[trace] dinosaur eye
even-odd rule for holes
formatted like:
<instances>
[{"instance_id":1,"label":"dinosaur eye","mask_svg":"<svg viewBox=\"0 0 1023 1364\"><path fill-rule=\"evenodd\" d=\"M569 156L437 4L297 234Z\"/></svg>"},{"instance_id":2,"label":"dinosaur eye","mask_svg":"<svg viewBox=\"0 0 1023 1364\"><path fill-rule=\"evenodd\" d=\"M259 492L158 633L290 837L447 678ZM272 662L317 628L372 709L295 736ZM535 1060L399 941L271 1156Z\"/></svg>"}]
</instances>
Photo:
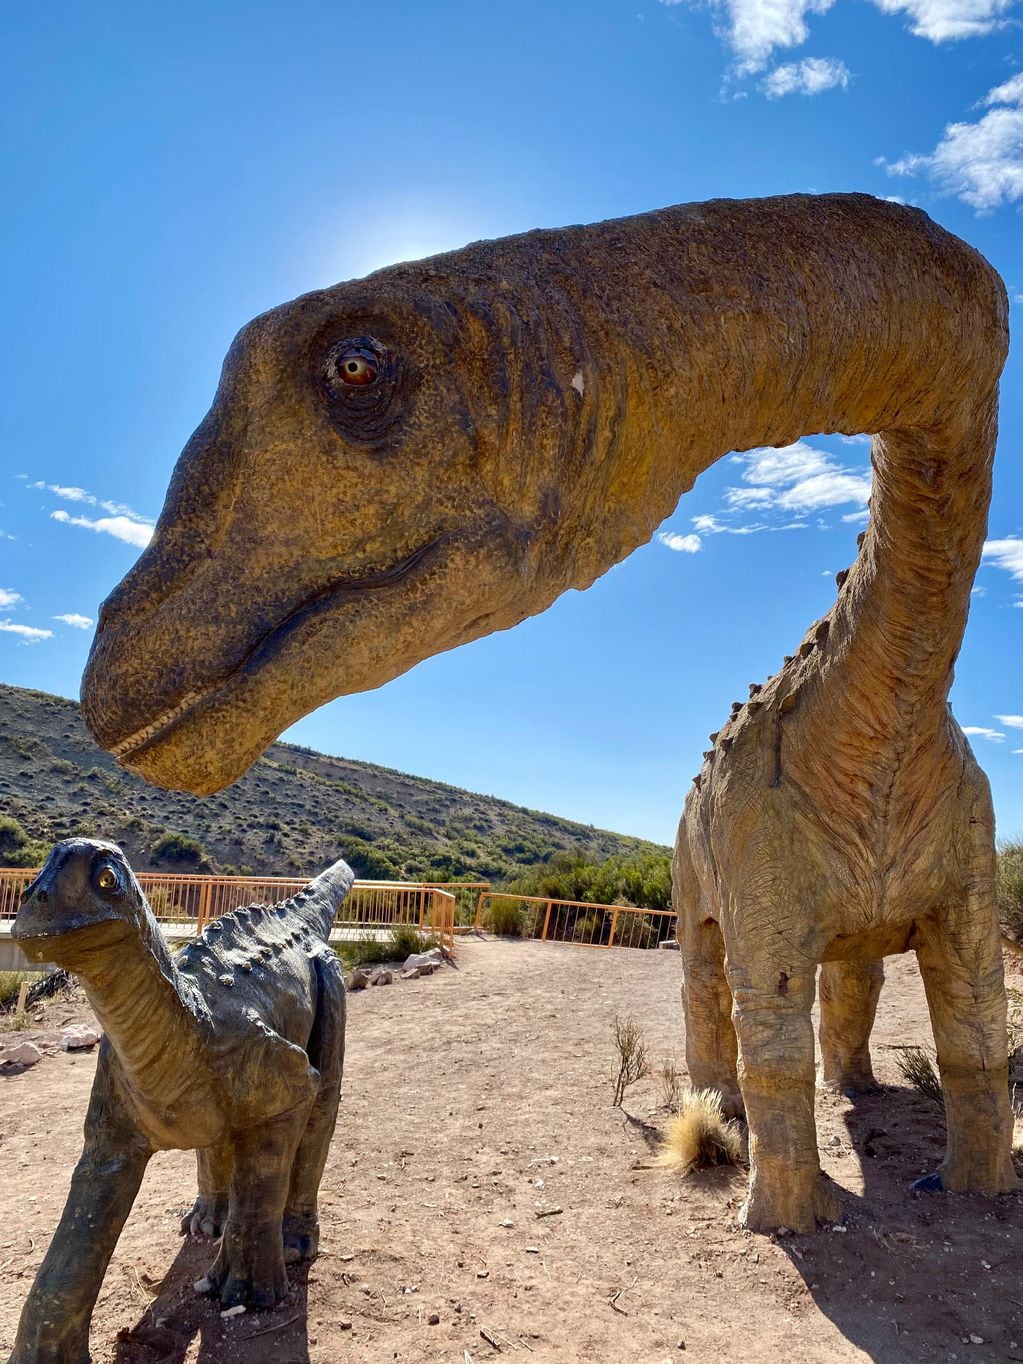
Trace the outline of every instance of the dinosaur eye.
<instances>
[{"instance_id":1,"label":"dinosaur eye","mask_svg":"<svg viewBox=\"0 0 1023 1364\"><path fill-rule=\"evenodd\" d=\"M351 348L339 355L336 362L337 373L342 383L348 386L368 386L376 381L378 374L378 358L370 352L359 348Z\"/></svg>"},{"instance_id":2,"label":"dinosaur eye","mask_svg":"<svg viewBox=\"0 0 1023 1364\"><path fill-rule=\"evenodd\" d=\"M110 891L118 887L118 879L116 874L111 867L105 865L100 871L97 877L97 883L100 889L104 891Z\"/></svg>"}]
</instances>

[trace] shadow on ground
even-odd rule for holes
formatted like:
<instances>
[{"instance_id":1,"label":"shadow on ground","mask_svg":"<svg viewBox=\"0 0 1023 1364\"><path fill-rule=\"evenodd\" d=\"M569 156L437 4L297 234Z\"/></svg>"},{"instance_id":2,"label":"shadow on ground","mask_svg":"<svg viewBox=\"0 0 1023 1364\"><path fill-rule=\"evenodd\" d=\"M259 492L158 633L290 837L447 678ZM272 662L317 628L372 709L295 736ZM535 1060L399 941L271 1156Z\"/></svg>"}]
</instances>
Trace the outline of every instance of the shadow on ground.
<instances>
[{"instance_id":1,"label":"shadow on ground","mask_svg":"<svg viewBox=\"0 0 1023 1364\"><path fill-rule=\"evenodd\" d=\"M186 1241L146 1310L134 1327L119 1333L113 1360L117 1364L182 1364L196 1339L199 1343L198 1353L190 1357L201 1364L309 1364L307 1326L307 1265L289 1267L290 1298L273 1312L246 1314L226 1319L222 1318L216 1300L196 1293L193 1284L204 1275L210 1263L212 1241Z\"/></svg>"},{"instance_id":2,"label":"shadow on ground","mask_svg":"<svg viewBox=\"0 0 1023 1364\"><path fill-rule=\"evenodd\" d=\"M850 1167L858 1157L863 1179L862 1197L836 1186L847 1212L841 1229L822 1230L817 1236L781 1237L778 1243L801 1276L817 1308L853 1343L879 1364L907 1364L911 1361L1023 1360L1023 1282L1018 1269L1023 1262L1023 1200L1019 1193L993 1198L941 1193L915 1194L910 1187L914 1179L937 1168L944 1154L944 1122L942 1110L910 1089L890 1088L849 1102L844 1116L849 1146L841 1163Z\"/></svg>"}]
</instances>

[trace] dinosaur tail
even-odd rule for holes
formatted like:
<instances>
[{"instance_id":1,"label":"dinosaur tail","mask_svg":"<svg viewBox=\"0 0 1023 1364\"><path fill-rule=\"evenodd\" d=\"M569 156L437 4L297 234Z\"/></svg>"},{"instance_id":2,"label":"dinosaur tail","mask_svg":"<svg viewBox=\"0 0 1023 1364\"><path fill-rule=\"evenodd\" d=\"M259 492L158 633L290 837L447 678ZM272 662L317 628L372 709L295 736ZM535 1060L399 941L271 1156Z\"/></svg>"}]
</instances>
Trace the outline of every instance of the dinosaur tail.
<instances>
[{"instance_id":1,"label":"dinosaur tail","mask_svg":"<svg viewBox=\"0 0 1023 1364\"><path fill-rule=\"evenodd\" d=\"M342 860L338 860L277 909L289 919L299 920L324 940L328 939L334 919L338 910L350 891L355 878L352 869Z\"/></svg>"}]
</instances>

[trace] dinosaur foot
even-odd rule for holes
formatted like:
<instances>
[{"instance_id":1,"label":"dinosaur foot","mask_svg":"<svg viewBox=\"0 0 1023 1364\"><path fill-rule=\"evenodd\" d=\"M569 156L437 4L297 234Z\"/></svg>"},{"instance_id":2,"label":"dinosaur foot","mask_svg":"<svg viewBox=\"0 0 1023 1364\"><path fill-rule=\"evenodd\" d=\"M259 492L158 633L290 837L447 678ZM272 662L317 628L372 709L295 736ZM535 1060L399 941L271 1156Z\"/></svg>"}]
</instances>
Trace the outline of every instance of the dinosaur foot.
<instances>
[{"instance_id":1,"label":"dinosaur foot","mask_svg":"<svg viewBox=\"0 0 1023 1364\"><path fill-rule=\"evenodd\" d=\"M834 1225L843 1218L843 1204L831 1191L819 1172L805 1173L799 1171L772 1188L754 1172L749 1193L739 1213L740 1224L750 1231L768 1233L783 1227L792 1233L805 1234L816 1231L819 1225Z\"/></svg>"},{"instance_id":2,"label":"dinosaur foot","mask_svg":"<svg viewBox=\"0 0 1023 1364\"><path fill-rule=\"evenodd\" d=\"M228 1207L228 1195L198 1195L192 1208L181 1220L180 1231L182 1235L205 1236L216 1238L221 1236L227 1221Z\"/></svg>"},{"instance_id":3,"label":"dinosaur foot","mask_svg":"<svg viewBox=\"0 0 1023 1364\"><path fill-rule=\"evenodd\" d=\"M876 1079L870 1070L863 1071L852 1069L825 1070L821 1080L821 1087L830 1092L852 1099L866 1095L877 1095L884 1092L884 1088Z\"/></svg>"},{"instance_id":4,"label":"dinosaur foot","mask_svg":"<svg viewBox=\"0 0 1023 1364\"><path fill-rule=\"evenodd\" d=\"M258 1310L271 1310L287 1297L289 1288L279 1231L265 1230L258 1235L244 1238L229 1231L223 1236L218 1256L205 1277L195 1285L197 1291L218 1295L222 1310L237 1306Z\"/></svg>"},{"instance_id":5,"label":"dinosaur foot","mask_svg":"<svg viewBox=\"0 0 1023 1364\"><path fill-rule=\"evenodd\" d=\"M307 1215L285 1212L283 1224L284 1258L286 1264L315 1259L318 1250L319 1234L319 1224L315 1215Z\"/></svg>"}]
</instances>

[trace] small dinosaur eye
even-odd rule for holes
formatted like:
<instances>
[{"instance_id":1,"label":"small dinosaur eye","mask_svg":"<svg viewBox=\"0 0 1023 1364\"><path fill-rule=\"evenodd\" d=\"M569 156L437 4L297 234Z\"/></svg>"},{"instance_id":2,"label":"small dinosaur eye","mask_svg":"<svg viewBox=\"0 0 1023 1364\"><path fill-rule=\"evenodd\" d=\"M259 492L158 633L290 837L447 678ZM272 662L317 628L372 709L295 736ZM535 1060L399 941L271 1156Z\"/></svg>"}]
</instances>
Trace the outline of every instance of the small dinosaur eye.
<instances>
[{"instance_id":1,"label":"small dinosaur eye","mask_svg":"<svg viewBox=\"0 0 1023 1364\"><path fill-rule=\"evenodd\" d=\"M376 381L378 374L378 362L376 357L364 350L353 348L342 353L337 359L337 372L343 384L351 386L368 386Z\"/></svg>"},{"instance_id":2,"label":"small dinosaur eye","mask_svg":"<svg viewBox=\"0 0 1023 1364\"><path fill-rule=\"evenodd\" d=\"M99 873L97 879L97 884L101 890L108 891L115 889L118 884L118 879L112 868L108 867L104 867Z\"/></svg>"}]
</instances>

